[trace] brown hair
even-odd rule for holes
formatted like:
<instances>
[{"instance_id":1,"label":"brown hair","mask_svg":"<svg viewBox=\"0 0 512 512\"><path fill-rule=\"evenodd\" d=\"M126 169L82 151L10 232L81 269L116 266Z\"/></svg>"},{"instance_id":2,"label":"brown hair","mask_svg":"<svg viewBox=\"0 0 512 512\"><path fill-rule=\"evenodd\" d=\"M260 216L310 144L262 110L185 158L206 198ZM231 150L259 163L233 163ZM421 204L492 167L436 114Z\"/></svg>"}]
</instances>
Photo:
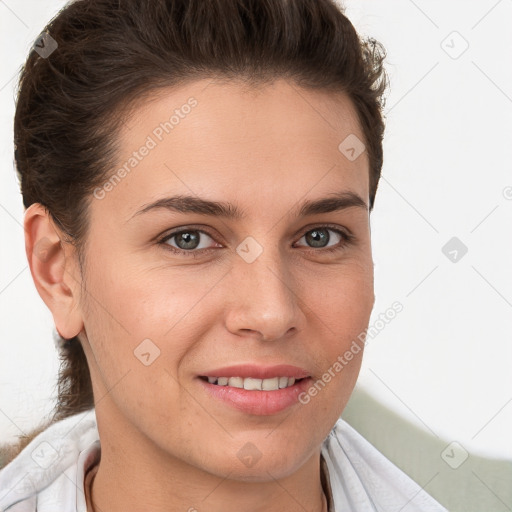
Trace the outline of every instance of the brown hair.
<instances>
[{"instance_id":1,"label":"brown hair","mask_svg":"<svg viewBox=\"0 0 512 512\"><path fill-rule=\"evenodd\" d=\"M33 49L21 71L14 126L15 160L25 207L37 202L45 207L69 243L75 244L83 271L83 251L88 225L88 206L93 190L103 184L114 164L116 153L116 133L128 108L141 98L162 87L177 86L200 78L242 79L250 85L283 77L302 87L347 94L357 111L369 160L370 206L372 210L383 161L382 143L384 128L382 111L387 80L383 64L385 49L372 38L360 38L341 7L332 0L76 0L61 10L44 30L58 45L50 55L42 56ZM20 440L17 449L9 454L10 459L38 433L51 423L94 406L90 375L80 340L76 337L64 342L58 380L58 401L51 420Z\"/></svg>"}]
</instances>

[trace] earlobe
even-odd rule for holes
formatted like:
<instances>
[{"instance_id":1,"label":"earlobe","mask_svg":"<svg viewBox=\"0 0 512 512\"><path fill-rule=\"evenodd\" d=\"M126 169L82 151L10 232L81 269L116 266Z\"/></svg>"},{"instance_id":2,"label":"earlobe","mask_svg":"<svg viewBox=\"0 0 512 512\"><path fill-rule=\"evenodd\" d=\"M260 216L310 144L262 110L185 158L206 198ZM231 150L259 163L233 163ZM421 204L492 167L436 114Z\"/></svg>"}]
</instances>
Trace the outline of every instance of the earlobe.
<instances>
[{"instance_id":1,"label":"earlobe","mask_svg":"<svg viewBox=\"0 0 512 512\"><path fill-rule=\"evenodd\" d=\"M56 329L63 338L69 339L77 335L83 329L83 321L78 307L79 299L80 281L81 277L76 264L74 247L63 241L61 234L47 210L40 203L34 203L26 210L24 218L25 242L25 248L28 262L33 280L39 294L53 315Z\"/></svg>"}]
</instances>

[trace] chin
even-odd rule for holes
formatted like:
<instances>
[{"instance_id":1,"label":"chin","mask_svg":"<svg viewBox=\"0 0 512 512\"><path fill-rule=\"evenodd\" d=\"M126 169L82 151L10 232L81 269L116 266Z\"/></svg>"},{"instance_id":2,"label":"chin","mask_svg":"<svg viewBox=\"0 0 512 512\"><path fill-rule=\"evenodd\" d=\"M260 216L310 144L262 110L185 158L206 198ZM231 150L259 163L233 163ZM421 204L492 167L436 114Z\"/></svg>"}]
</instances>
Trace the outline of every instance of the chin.
<instances>
[{"instance_id":1,"label":"chin","mask_svg":"<svg viewBox=\"0 0 512 512\"><path fill-rule=\"evenodd\" d=\"M208 472L224 478L228 473L230 479L246 482L263 482L286 477L294 473L311 457L312 453L306 446L302 447L299 442L291 443L284 442L278 437L271 443L263 436L254 442L246 440L232 445L209 455L208 468L204 467ZM203 457L203 464L206 462Z\"/></svg>"}]
</instances>

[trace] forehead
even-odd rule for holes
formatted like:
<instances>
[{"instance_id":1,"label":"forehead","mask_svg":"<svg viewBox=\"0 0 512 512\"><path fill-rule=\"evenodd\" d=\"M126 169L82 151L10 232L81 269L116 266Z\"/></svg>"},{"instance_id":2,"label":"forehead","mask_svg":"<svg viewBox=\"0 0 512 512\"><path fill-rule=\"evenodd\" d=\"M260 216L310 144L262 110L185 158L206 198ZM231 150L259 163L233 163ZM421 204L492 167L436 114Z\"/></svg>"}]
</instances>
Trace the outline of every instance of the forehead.
<instances>
[{"instance_id":1,"label":"forehead","mask_svg":"<svg viewBox=\"0 0 512 512\"><path fill-rule=\"evenodd\" d=\"M115 171L124 168L123 177L109 196L109 202L131 214L141 204L172 192L210 196L213 200L230 194L263 207L266 201L285 200L284 192L292 199L307 195L314 196L331 191L352 190L368 201L368 160L365 150L355 159L347 158L343 141L356 141L358 151L362 148L364 139L353 104L346 95L306 89L284 80L253 87L237 82L218 82L210 80L199 80L178 88L162 89L133 108L119 135L119 156Z\"/></svg>"}]
</instances>

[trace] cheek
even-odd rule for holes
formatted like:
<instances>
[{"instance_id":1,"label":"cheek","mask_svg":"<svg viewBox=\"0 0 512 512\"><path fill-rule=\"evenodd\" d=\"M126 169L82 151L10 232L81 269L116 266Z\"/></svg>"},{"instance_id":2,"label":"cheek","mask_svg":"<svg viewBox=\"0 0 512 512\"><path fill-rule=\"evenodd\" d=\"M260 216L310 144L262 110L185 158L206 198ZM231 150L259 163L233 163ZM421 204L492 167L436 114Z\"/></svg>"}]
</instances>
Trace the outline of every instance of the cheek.
<instances>
[{"instance_id":1,"label":"cheek","mask_svg":"<svg viewBox=\"0 0 512 512\"><path fill-rule=\"evenodd\" d=\"M322 401L327 409L332 406L334 400L343 408L351 393L360 369L364 347L364 340L374 302L373 264L366 264L362 258L359 262L340 268L331 275L325 275L320 279L315 280L316 286L310 288L317 291L309 294L305 300L310 307L311 311L308 323L315 326L324 334L319 336L320 342L316 348L316 353L322 353L321 381L311 393L312 397L321 394L324 398L331 397L326 400L318 400L318 406ZM334 417L339 413L331 410Z\"/></svg>"},{"instance_id":2,"label":"cheek","mask_svg":"<svg viewBox=\"0 0 512 512\"><path fill-rule=\"evenodd\" d=\"M87 304L84 322L93 357L91 373L99 394L113 400L134 423L147 421L137 417L134 411L144 411L149 418L159 424L167 424L174 413L182 409L190 409L189 405L183 404L177 374L180 363L199 337L197 328L200 308L194 309L204 294L201 287L196 286L193 272L179 275L155 269L149 272L116 258L102 260L98 258L91 267L87 277ZM150 431L151 427L149 419L146 428ZM164 401L168 407L162 408Z\"/></svg>"},{"instance_id":3,"label":"cheek","mask_svg":"<svg viewBox=\"0 0 512 512\"><path fill-rule=\"evenodd\" d=\"M338 342L328 345L333 349L342 348L343 343L350 339L355 338L367 327L374 303L373 265L362 259L322 273L308 276L307 280L309 292L304 292L304 300L323 323L327 332L335 336Z\"/></svg>"},{"instance_id":4,"label":"cheek","mask_svg":"<svg viewBox=\"0 0 512 512\"><path fill-rule=\"evenodd\" d=\"M113 330L127 332L132 343L147 338L158 340L169 338L180 339L176 335L184 324L190 325L190 321L196 317L201 301L205 294L214 284L216 279L213 272L208 274L195 271L192 267L179 269L163 266L159 268L149 268L139 262L118 259L117 262L105 261L98 265L88 281L91 291L104 311L104 315Z\"/></svg>"},{"instance_id":5,"label":"cheek","mask_svg":"<svg viewBox=\"0 0 512 512\"><path fill-rule=\"evenodd\" d=\"M129 414L134 410L146 411L149 416L165 424L176 411L180 411L181 416L189 418L194 412L194 401L191 405L188 394L183 394L179 383L188 367L182 361L191 359L200 348L201 342L218 319L217 311L213 310L222 300L210 300L208 293L225 273L224 269L201 273L190 267L179 271L166 267L149 269L140 264L136 265L117 259L115 264L110 261L97 261L88 278L89 298L88 316L84 321L94 356L91 371L100 397L113 388L109 394L117 404L130 404L124 413ZM162 409L163 396L168 406ZM153 390L149 398L146 390Z\"/></svg>"}]
</instances>

